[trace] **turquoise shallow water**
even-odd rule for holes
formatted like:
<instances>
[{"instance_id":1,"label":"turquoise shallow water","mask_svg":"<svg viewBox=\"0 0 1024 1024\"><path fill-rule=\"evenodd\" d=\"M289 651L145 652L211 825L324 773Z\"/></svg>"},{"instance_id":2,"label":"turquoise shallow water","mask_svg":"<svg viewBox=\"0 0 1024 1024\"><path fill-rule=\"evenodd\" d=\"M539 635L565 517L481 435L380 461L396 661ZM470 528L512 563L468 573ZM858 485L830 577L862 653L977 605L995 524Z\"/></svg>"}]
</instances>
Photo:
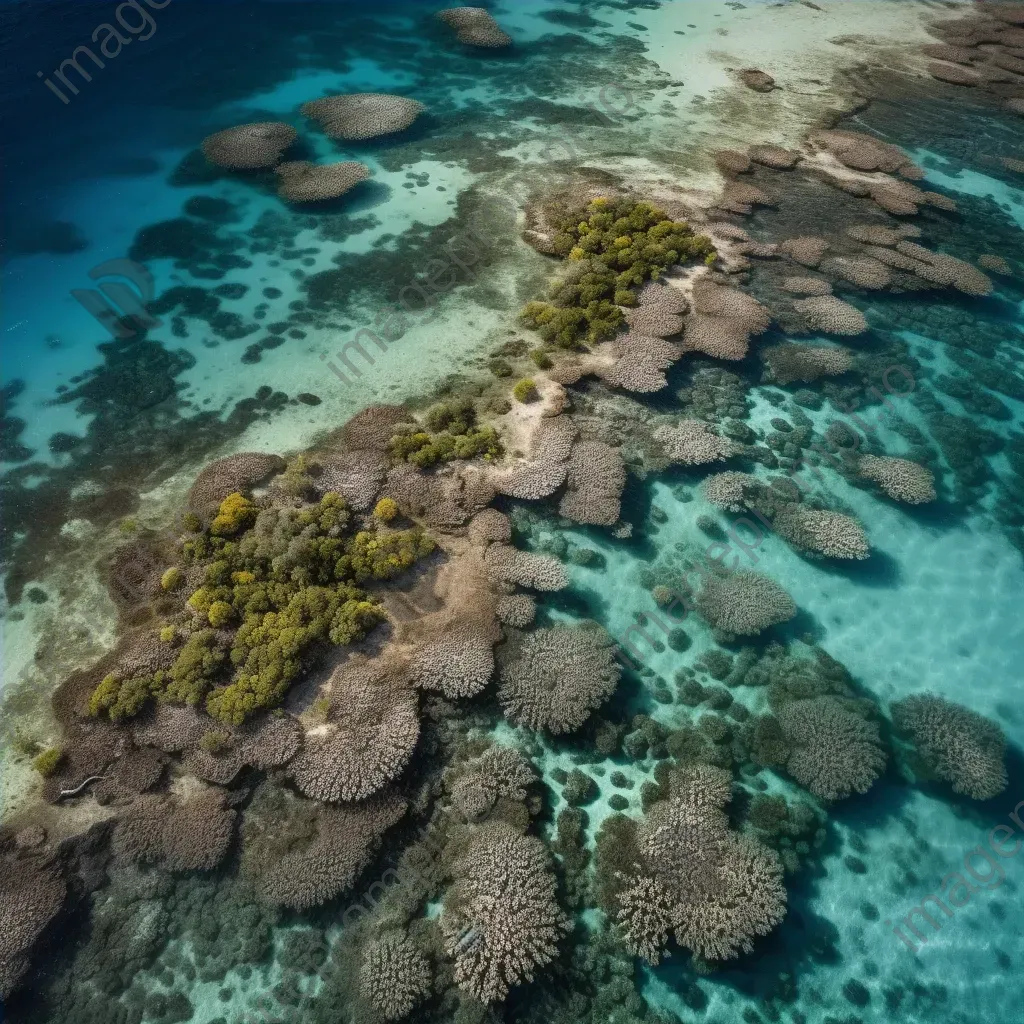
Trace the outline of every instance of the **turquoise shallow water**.
<instances>
[{"instance_id":1,"label":"turquoise shallow water","mask_svg":"<svg viewBox=\"0 0 1024 1024\"><path fill-rule=\"evenodd\" d=\"M413 809L347 891L314 909L287 912L261 901L236 845L215 872L180 873L114 864L102 824L55 854L67 871L69 898L32 950L32 965L4 1010L10 1021L196 1022L380 1020L352 979L374 933L400 927L429 954L432 988L412 1020L862 1022L902 1019L928 1024L1021 1019L1015 983L1024 962L1023 855L969 859L1024 801L1021 700L1024 574L1024 184L1003 158L1022 160L1020 118L964 91L901 85L881 77L874 101L838 125L900 146L926 173L919 185L956 200L956 213L926 207L915 219L922 244L972 262L985 253L1008 261L990 296L975 299L946 290L897 293L835 287L866 316L870 331L847 342L862 361L849 391L765 385L760 350L788 337L778 321L740 363L683 358L657 396L625 396L589 379L569 389L570 410L587 437L621 445L630 474L622 505L631 538L559 519L555 503L500 500L520 547L556 556L568 566L569 587L539 597L538 627L595 620L617 639L641 619L654 641L639 641L614 697L581 732L557 738L506 722L492 688L457 711L432 701L415 757L399 784ZM512 0L491 7L516 44L510 53L460 49L428 15L441 4L175 3L158 13L153 38L135 42L65 107L39 86L34 73L85 39L107 10L103 4L6 4L5 122L11 146L5 191L3 501L6 788L26 787L18 735L56 736L47 701L57 683L112 644L114 614L97 571L127 522L161 530L201 465L232 450L297 452L373 403L410 402L493 378L487 365L500 346L526 336L515 313L542 289L554 265L521 239L523 203L565 185L674 187L710 173L695 84L676 81L653 61L649 24L662 13L657 0L593 4ZM687 682L728 689L732 711L704 729L733 729L769 710L766 690L737 668L774 652L773 642L806 659L825 651L878 710L889 751L893 703L929 691L988 717L1006 733L1008 785L997 797L973 802L940 781L912 778L898 756L868 792L828 806L779 770L735 757L731 825L750 831L751 799L767 793L811 809L803 832L761 839L787 855L788 915L749 952L712 970L678 947L655 968L628 954L590 887L602 865L597 834L619 812L639 821L657 775L711 704L685 700ZM444 767L466 761L466 737L519 747L537 769L531 829L553 853L559 900L574 922L553 963L490 1010L462 996L436 935L447 888L430 866L408 902L392 893L369 927L353 925L352 907L374 908L445 801ZM937 501L913 507L892 502L805 447L820 498L863 523L872 556L854 563L806 558L773 531L726 533L738 517L711 506L700 488L709 467L666 467L650 454L651 416L707 411L745 423L764 456L737 466L764 480L781 474L794 425L822 440L839 420L859 448L923 461L936 476ZM233 123L281 118L302 128L306 159L361 159L374 177L341 201L300 211L284 206L266 180L211 172L194 153L203 136ZM800 613L755 641L731 642L692 613L673 642L650 623L661 612L652 594L712 544L784 586ZM777 196L776 205L732 220L764 244L807 234L839 239L851 223L897 223L866 201L826 187L812 175L755 168L748 180ZM324 365L480 216L489 232L436 309L410 312L401 342L343 383ZM334 143L307 127L296 106L330 91L389 91L421 99L428 111L409 132L365 143ZM143 339L113 342L70 292L91 286L89 269L126 255L151 270L158 326ZM912 950L893 929L956 871L975 880L974 891ZM777 262L753 260L741 286L773 309L780 301ZM261 775L250 771L226 790L244 822L258 821ZM843 414L892 368L912 386ZM718 7L694 2L680 32L715 35ZM97 804L66 801L80 825ZM594 788L575 795L576 769L590 776Z\"/></svg>"}]
</instances>

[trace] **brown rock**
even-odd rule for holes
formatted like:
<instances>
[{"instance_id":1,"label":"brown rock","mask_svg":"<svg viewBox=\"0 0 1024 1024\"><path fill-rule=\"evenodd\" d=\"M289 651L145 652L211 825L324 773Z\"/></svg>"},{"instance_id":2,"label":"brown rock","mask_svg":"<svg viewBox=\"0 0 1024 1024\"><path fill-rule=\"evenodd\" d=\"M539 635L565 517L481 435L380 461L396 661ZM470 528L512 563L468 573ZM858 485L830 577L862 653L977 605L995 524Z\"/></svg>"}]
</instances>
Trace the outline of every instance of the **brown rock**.
<instances>
[{"instance_id":1,"label":"brown rock","mask_svg":"<svg viewBox=\"0 0 1024 1024\"><path fill-rule=\"evenodd\" d=\"M765 72L758 69L748 68L740 71L740 78L747 87L755 91L762 92L771 92L776 86L774 78Z\"/></svg>"}]
</instances>

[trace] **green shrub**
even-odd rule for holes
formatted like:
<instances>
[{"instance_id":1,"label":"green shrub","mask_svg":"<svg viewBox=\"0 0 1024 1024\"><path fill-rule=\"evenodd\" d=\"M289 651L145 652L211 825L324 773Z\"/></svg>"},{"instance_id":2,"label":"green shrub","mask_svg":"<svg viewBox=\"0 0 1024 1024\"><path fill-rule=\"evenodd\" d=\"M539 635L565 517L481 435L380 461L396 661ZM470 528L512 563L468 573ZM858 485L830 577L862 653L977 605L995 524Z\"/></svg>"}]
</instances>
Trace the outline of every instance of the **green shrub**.
<instances>
[{"instance_id":1,"label":"green shrub","mask_svg":"<svg viewBox=\"0 0 1024 1024\"><path fill-rule=\"evenodd\" d=\"M452 434L466 434L476 423L476 414L472 400L468 398L464 398L438 403L430 408L425 415L424 422L431 432L440 432L445 431Z\"/></svg>"},{"instance_id":2,"label":"green shrub","mask_svg":"<svg viewBox=\"0 0 1024 1024\"><path fill-rule=\"evenodd\" d=\"M685 221L672 221L665 212L646 202L597 198L585 206L564 209L555 219L554 250L567 260L566 272L552 285L549 302L529 302L520 315L526 325L538 331L546 342L567 348L590 344L612 336L622 322L621 306L636 306L636 289L674 265L698 258L712 264L717 256L709 238L695 234Z\"/></svg>"},{"instance_id":3,"label":"green shrub","mask_svg":"<svg viewBox=\"0 0 1024 1024\"><path fill-rule=\"evenodd\" d=\"M161 586L164 591L173 591L179 586L183 578L181 570L177 567L171 567L164 572L161 578Z\"/></svg>"},{"instance_id":4,"label":"green shrub","mask_svg":"<svg viewBox=\"0 0 1024 1024\"><path fill-rule=\"evenodd\" d=\"M374 517L384 523L391 522L398 514L399 510L395 501L387 496L379 500L376 504L373 513Z\"/></svg>"},{"instance_id":5,"label":"green shrub","mask_svg":"<svg viewBox=\"0 0 1024 1024\"><path fill-rule=\"evenodd\" d=\"M513 395L518 402L525 403L532 402L538 398L539 394L534 381L529 378L523 378L513 387Z\"/></svg>"},{"instance_id":6,"label":"green shrub","mask_svg":"<svg viewBox=\"0 0 1024 1024\"><path fill-rule=\"evenodd\" d=\"M531 349L529 354L530 358L539 369L548 369L552 367L553 362L544 350L539 348Z\"/></svg>"},{"instance_id":7,"label":"green shrub","mask_svg":"<svg viewBox=\"0 0 1024 1024\"><path fill-rule=\"evenodd\" d=\"M201 750L213 756L218 756L228 751L232 745L232 737L229 733L219 730L209 730L203 734L199 741L199 746Z\"/></svg>"},{"instance_id":8,"label":"green shrub","mask_svg":"<svg viewBox=\"0 0 1024 1024\"><path fill-rule=\"evenodd\" d=\"M423 468L441 462L480 457L487 459L499 458L503 452L498 433L491 427L470 427L466 433L454 434L446 431L436 434L419 431L397 434L392 437L390 444L390 456L397 461L406 461Z\"/></svg>"},{"instance_id":9,"label":"green shrub","mask_svg":"<svg viewBox=\"0 0 1024 1024\"><path fill-rule=\"evenodd\" d=\"M45 778L52 776L56 771L63 759L63 751L59 748L53 747L44 751L36 756L33 761L33 767L39 774Z\"/></svg>"}]
</instances>

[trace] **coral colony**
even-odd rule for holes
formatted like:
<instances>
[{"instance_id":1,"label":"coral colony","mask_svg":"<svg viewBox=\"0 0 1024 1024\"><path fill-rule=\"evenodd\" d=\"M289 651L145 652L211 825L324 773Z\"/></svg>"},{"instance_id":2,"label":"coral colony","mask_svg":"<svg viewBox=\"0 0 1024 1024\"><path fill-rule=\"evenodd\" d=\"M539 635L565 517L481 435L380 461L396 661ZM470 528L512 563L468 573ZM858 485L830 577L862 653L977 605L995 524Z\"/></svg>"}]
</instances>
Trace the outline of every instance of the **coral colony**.
<instances>
[{"instance_id":1,"label":"coral colony","mask_svg":"<svg viewBox=\"0 0 1024 1024\"><path fill-rule=\"evenodd\" d=\"M70 339L89 327L36 286L39 265L58 278L83 249L116 247L158 281L143 328L88 344L17 351L27 377L3 385L4 777L0 846L0 996L11 1024L227 1024L238 1021L667 1024L677 1021L864 1024L1018 1019L1024 925L1000 892L1021 843L1020 601L1024 579L1024 3L950 2L693 5L634 0L450 8L401 2L371 6L299 3L180 9L176 40L151 43L153 69L117 67L149 118L131 146L83 160L92 206L111 181L145 180L147 204L120 207L101 234L87 211L44 213L72 182L19 196L8 256L36 305L7 330ZM132 40L151 40L162 1L124 2L43 84L65 104ZM628 102L610 118L588 99L611 91ZM50 5L16 0L24 18L57 17ZM182 212L142 224L148 208Z\"/></svg>"}]
</instances>

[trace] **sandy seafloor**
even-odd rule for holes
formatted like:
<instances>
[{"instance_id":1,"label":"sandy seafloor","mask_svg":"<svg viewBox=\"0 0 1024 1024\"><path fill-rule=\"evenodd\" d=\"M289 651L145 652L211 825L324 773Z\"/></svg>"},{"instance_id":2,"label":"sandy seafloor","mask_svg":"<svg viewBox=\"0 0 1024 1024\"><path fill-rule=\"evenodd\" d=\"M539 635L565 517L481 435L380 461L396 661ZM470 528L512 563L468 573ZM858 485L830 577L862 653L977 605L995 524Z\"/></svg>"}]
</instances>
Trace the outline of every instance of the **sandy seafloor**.
<instances>
[{"instance_id":1,"label":"sandy seafloor","mask_svg":"<svg viewBox=\"0 0 1024 1024\"><path fill-rule=\"evenodd\" d=\"M401 45L402 59L391 65L380 37L366 56L357 56L358 33L335 63L325 5L317 5L315 40L303 35L302 4L229 4L204 11L179 0L157 15L158 33L113 63L65 109L39 88L27 58L64 53L101 14L78 10L58 34L36 20L6 75L22 112L8 159L5 231L23 241L51 221L72 222L88 244L77 252L22 254L10 240L4 270L3 379L25 383L10 410L26 422L18 439L42 463L65 467L75 458L47 451L54 432L85 435L90 421L70 404L52 405L57 388L98 364L103 333L69 294L99 262L124 256L141 226L174 217L192 196L213 196L234 203L239 218L220 230L245 238L263 213L285 219L293 249L318 249L290 261L271 252L205 286L242 282L250 291L221 306L249 320L265 286L276 287L265 322L284 317L305 276L330 268L337 254L400 253L370 267L368 287L330 327L315 327L247 364L239 357L258 336L216 340L201 321L187 321L188 337L172 338L167 323L151 335L195 359L177 378L183 414L229 409L267 384L290 402L144 483L133 519L158 522L205 460L235 450L296 451L368 404L422 398L449 375L483 373L486 353L518 331L514 313L547 264L510 231L476 284L456 289L350 386L338 381L321 362L395 297L459 225L403 250L403 237L445 224L460 200L555 184L576 164L628 172L632 182L672 182L703 194L721 186L707 150L764 141L796 145L815 115L837 103L833 75L863 60L903 66L899 46L927 40L922 22L945 13L947 5L894 0L730 4L690 0L633 6L506 0L492 9L526 56L543 40L554 64L566 25L544 15L587 12L580 34L594 42L593 62L575 80L566 64L532 82L509 73L510 58L482 56L475 81L431 51L438 41L418 38L420 6L384 5L366 15ZM890 779L831 813L835 837L818 876L794 885L789 921L754 956L716 977L695 978L681 962L642 972L641 988L653 1007L685 1021L752 1021L751 980L796 972L804 1021L1014 1022L1022 1019L1017 981L1024 966L1024 856L1004 862L1005 882L976 896L915 957L882 922L901 917L1024 799L1017 752L1024 740L1019 688L1024 657L1024 569L1020 555L988 515L976 510L954 522L926 519L848 486L828 470L830 488L864 524L879 557L866 572L836 572L801 558L778 538L768 537L756 552L757 568L785 584L824 647L884 704L925 689L952 698L1000 722L1012 745L1011 786L996 800L968 807L941 789L912 789ZM441 158L425 157L393 171L393 143L361 146L341 157L368 161L375 178L339 210L366 223L339 240L325 240L258 186L229 178L187 187L168 185L168 175L209 130L266 115L300 122L297 105L326 91L408 91L427 102L431 118L421 130L450 138ZM9 604L3 633L4 687L46 730L45 699L58 675L111 642L115 614L95 578L93 563L117 531L77 521L66 528L59 561L33 580L49 600ZM573 587L617 637L652 600L637 578L638 548L595 532L550 527L605 554L604 570L573 568ZM1024 190L908 141L911 155L928 168L930 187L988 202L990 215L1024 228ZM647 533L659 553L702 540L694 520L711 509L684 475L642 485L666 518ZM237 1009L276 977L271 969L242 985L231 1004L218 1003L216 984L192 989L197 1024ZM597 104L605 116L592 123L559 124L550 110L502 112L532 95L574 110ZM693 622L691 650L652 655L646 664L666 679L712 644L709 630ZM764 98L737 85L732 70L752 65L769 68L785 88ZM34 778L7 758L3 804L25 800ZM946 356L923 327L905 337L938 373ZM158 293L189 278L168 260L149 260ZM1024 403L1001 396L1012 417L986 426L1007 438L1024 426ZM811 930L831 934L830 955L793 954ZM685 708L659 705L641 693L637 703L668 724ZM902 440L877 408L878 438L898 454ZM589 812L592 836L608 809L609 785ZM855 977L871 995L858 1006L842 990ZM776 411L758 399L749 424L764 425ZM338 151L314 131L306 132L318 157ZM564 751L551 749L544 770L572 766ZM233 62L264 64L229 85ZM924 424L912 401L896 399L899 415ZM260 18L282 20L276 35L254 24ZM884 993L897 985L906 993L897 1009ZM43 643L52 657L42 670L35 652ZM293 400L302 392L318 396L315 407ZM854 872L845 862L855 853L867 870ZM827 423L828 406L810 418ZM343 264L359 276L358 258Z\"/></svg>"}]
</instances>

